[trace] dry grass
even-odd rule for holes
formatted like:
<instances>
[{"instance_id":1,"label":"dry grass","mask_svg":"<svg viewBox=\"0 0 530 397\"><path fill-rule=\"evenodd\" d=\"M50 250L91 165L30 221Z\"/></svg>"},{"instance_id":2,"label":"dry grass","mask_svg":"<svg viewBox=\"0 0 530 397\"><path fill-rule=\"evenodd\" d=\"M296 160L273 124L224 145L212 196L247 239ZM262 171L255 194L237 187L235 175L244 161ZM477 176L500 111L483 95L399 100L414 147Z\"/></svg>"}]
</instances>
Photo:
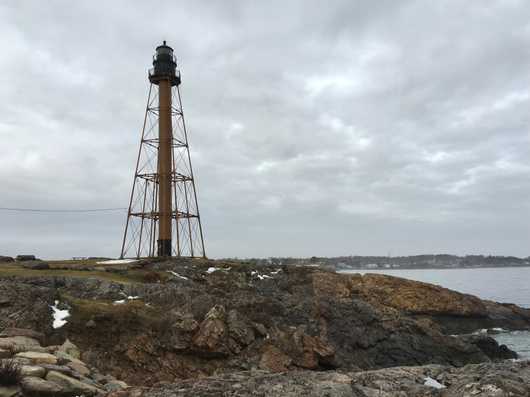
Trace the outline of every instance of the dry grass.
<instances>
[{"instance_id":1,"label":"dry grass","mask_svg":"<svg viewBox=\"0 0 530 397\"><path fill-rule=\"evenodd\" d=\"M12 276L21 277L70 277L87 278L92 277L104 280L125 284L160 282L165 282L169 277L163 272L154 272L147 269L139 269L121 270L105 271L104 268L91 270L84 270L73 268L65 268L65 265L59 266L53 266L49 269L43 270L36 270L24 268L14 263L0 265L0 278Z\"/></svg>"},{"instance_id":2,"label":"dry grass","mask_svg":"<svg viewBox=\"0 0 530 397\"><path fill-rule=\"evenodd\" d=\"M0 363L0 385L7 386L11 386L19 384L22 378L20 367L15 361L11 360L2 360Z\"/></svg>"}]
</instances>

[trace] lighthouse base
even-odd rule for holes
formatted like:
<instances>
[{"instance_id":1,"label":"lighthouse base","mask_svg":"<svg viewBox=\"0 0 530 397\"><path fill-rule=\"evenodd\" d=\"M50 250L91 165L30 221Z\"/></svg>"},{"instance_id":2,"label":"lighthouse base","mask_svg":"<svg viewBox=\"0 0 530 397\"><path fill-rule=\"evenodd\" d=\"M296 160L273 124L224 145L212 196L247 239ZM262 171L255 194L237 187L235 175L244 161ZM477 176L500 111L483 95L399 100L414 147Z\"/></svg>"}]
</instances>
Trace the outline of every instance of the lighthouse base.
<instances>
[{"instance_id":1,"label":"lighthouse base","mask_svg":"<svg viewBox=\"0 0 530 397\"><path fill-rule=\"evenodd\" d=\"M161 257L167 257L172 256L172 248L171 239L159 239L158 241L157 239L158 256Z\"/></svg>"}]
</instances>

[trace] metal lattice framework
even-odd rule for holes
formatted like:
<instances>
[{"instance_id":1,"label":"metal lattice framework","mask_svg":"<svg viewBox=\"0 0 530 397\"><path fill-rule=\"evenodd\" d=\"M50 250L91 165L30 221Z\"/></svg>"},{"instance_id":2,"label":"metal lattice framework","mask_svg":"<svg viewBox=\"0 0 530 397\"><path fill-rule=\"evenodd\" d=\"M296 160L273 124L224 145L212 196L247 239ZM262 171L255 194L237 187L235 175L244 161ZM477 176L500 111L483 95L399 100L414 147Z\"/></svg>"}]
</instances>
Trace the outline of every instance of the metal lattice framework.
<instances>
[{"instance_id":1,"label":"metal lattice framework","mask_svg":"<svg viewBox=\"0 0 530 397\"><path fill-rule=\"evenodd\" d=\"M135 174L120 257L152 257L157 255L158 222L160 214L158 208L158 162L159 140L158 131L159 115L158 86L152 83L150 86ZM183 113L179 85L172 87L171 115L172 123L172 171L171 175L172 203L172 255L184 257L205 257L204 241L188 142L186 126Z\"/></svg>"}]
</instances>

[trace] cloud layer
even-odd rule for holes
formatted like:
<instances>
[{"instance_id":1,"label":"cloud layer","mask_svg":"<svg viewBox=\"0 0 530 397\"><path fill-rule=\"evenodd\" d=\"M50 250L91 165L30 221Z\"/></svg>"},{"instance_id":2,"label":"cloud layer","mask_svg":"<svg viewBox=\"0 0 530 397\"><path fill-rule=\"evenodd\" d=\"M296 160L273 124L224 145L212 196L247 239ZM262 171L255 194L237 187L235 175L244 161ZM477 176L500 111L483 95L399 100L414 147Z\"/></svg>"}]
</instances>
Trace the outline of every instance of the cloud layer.
<instances>
[{"instance_id":1,"label":"cloud layer","mask_svg":"<svg viewBox=\"0 0 530 397\"><path fill-rule=\"evenodd\" d=\"M525 1L486 2L440 1L435 4L421 1L241 2L161 2L157 7L145 2L107 2L19 1L0 4L0 32L4 43L0 57L0 160L1 206L37 208L94 208L127 206L148 87L146 73L155 46L164 39L175 48L183 78L182 93L209 257L345 255L350 254L407 254L440 252L528 255L530 203L530 5ZM0 254L35 253L48 258L90 255L118 255L126 214L33 214L0 212Z\"/></svg>"}]
</instances>

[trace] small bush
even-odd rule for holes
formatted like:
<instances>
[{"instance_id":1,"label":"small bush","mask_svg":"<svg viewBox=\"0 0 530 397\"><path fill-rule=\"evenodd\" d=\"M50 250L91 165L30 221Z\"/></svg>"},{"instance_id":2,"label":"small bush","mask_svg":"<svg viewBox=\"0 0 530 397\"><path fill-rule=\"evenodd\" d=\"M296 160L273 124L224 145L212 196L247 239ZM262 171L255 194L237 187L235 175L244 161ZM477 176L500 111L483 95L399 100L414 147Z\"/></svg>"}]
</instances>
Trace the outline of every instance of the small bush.
<instances>
[{"instance_id":1,"label":"small bush","mask_svg":"<svg viewBox=\"0 0 530 397\"><path fill-rule=\"evenodd\" d=\"M22 377L20 368L19 364L12 360L2 360L0 363L0 385L7 386L16 385L20 383Z\"/></svg>"}]
</instances>

